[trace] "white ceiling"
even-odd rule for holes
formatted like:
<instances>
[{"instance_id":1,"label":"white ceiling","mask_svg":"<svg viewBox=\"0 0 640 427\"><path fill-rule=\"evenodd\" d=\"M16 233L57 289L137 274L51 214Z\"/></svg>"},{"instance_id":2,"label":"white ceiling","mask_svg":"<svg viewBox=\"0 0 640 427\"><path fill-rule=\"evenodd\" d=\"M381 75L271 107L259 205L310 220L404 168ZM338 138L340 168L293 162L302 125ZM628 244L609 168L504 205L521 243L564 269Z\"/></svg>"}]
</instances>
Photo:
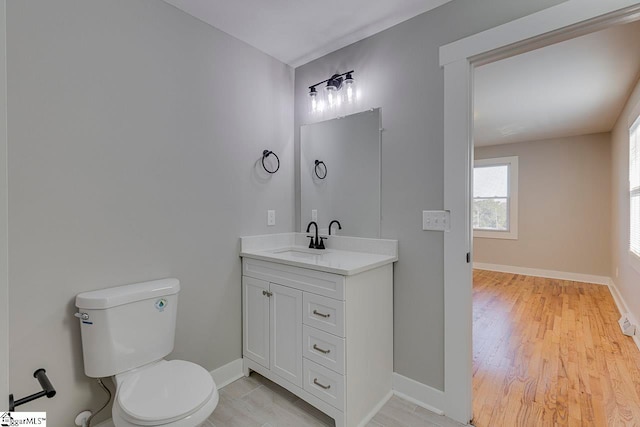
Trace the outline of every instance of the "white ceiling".
<instances>
[{"instance_id":1,"label":"white ceiling","mask_svg":"<svg viewBox=\"0 0 640 427\"><path fill-rule=\"evenodd\" d=\"M640 21L611 28L476 68L474 86L474 139L476 146L538 140L610 131L636 82L640 72Z\"/></svg>"},{"instance_id":2,"label":"white ceiling","mask_svg":"<svg viewBox=\"0 0 640 427\"><path fill-rule=\"evenodd\" d=\"M301 65L341 48L450 1L451 0L325 0L321 2L309 0L165 0L166 2L219 29L294 67Z\"/></svg>"}]
</instances>

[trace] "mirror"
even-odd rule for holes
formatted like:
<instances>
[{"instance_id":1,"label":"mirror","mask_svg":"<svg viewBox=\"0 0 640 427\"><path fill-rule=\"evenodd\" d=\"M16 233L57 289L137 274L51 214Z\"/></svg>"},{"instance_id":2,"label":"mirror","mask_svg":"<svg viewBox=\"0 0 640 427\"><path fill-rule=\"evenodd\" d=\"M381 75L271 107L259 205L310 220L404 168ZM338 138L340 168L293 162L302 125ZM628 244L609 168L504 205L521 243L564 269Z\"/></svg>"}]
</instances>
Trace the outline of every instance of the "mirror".
<instances>
[{"instance_id":1,"label":"mirror","mask_svg":"<svg viewBox=\"0 0 640 427\"><path fill-rule=\"evenodd\" d=\"M376 238L380 236L381 129L380 108L348 116L307 125L301 127L300 159L301 209L301 231L305 232L307 226L312 219L312 211L317 210L317 222L321 233L326 234L330 221L338 220L343 227L339 231L335 225L332 229L332 234L360 237Z\"/></svg>"}]
</instances>

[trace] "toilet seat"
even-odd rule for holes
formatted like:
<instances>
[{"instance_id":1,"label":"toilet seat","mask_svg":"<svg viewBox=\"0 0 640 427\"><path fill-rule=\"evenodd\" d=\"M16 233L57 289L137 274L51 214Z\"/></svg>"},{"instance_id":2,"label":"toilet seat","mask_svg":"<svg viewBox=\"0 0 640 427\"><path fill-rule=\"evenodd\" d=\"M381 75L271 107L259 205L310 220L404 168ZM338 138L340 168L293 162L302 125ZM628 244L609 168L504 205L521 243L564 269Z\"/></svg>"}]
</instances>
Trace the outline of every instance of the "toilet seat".
<instances>
[{"instance_id":1,"label":"toilet seat","mask_svg":"<svg viewBox=\"0 0 640 427\"><path fill-rule=\"evenodd\" d=\"M215 400L214 409L218 399L216 386L210 374L202 367L190 362L179 360L168 361L162 360L135 370L116 376L117 393L114 411L117 407L120 416L130 424L138 426L153 426L164 425L190 417L205 406L210 406L214 396Z\"/></svg>"}]
</instances>

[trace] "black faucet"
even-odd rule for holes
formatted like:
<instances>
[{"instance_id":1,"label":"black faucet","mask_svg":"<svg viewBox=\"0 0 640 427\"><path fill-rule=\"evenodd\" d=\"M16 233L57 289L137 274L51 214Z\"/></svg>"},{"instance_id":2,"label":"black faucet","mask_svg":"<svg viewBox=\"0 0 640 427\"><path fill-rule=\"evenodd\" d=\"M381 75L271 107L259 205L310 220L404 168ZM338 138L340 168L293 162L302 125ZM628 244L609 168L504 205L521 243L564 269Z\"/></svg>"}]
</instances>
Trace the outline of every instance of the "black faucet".
<instances>
[{"instance_id":1,"label":"black faucet","mask_svg":"<svg viewBox=\"0 0 640 427\"><path fill-rule=\"evenodd\" d=\"M329 225L328 230L328 234L331 235L331 228L334 223L336 223L338 225L338 229L342 229L340 222L337 220L332 220Z\"/></svg>"},{"instance_id":2,"label":"black faucet","mask_svg":"<svg viewBox=\"0 0 640 427\"><path fill-rule=\"evenodd\" d=\"M307 234L309 232L312 225L315 226L315 241L313 236L306 236L311 238L309 246L309 248L318 249L325 249L324 243L323 240L325 238L318 236L318 226L316 222L315 221L311 221L308 225L306 230Z\"/></svg>"}]
</instances>

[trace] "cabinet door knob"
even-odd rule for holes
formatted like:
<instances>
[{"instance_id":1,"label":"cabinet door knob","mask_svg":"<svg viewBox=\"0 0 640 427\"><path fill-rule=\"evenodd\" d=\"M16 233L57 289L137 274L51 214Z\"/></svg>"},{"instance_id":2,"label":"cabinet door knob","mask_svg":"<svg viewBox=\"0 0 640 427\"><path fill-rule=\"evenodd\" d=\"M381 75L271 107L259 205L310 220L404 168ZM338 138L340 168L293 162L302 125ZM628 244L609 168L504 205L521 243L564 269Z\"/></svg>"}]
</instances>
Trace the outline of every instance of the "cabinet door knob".
<instances>
[{"instance_id":1,"label":"cabinet door knob","mask_svg":"<svg viewBox=\"0 0 640 427\"><path fill-rule=\"evenodd\" d=\"M330 389L331 387L331 385L326 385L326 386L320 383L319 383L317 378L314 378L313 383L318 386L326 390Z\"/></svg>"},{"instance_id":2,"label":"cabinet door knob","mask_svg":"<svg viewBox=\"0 0 640 427\"><path fill-rule=\"evenodd\" d=\"M266 297L271 297L273 295L272 292L266 291L268 290L263 290L263 295L268 296Z\"/></svg>"},{"instance_id":3,"label":"cabinet door knob","mask_svg":"<svg viewBox=\"0 0 640 427\"><path fill-rule=\"evenodd\" d=\"M318 310L313 310L313 314L324 318L329 318L330 316L330 314L324 314L320 312L316 311Z\"/></svg>"},{"instance_id":4,"label":"cabinet door knob","mask_svg":"<svg viewBox=\"0 0 640 427\"><path fill-rule=\"evenodd\" d=\"M330 350L325 350L319 347L315 344L313 345L313 349L324 354L329 354L330 352Z\"/></svg>"}]
</instances>

